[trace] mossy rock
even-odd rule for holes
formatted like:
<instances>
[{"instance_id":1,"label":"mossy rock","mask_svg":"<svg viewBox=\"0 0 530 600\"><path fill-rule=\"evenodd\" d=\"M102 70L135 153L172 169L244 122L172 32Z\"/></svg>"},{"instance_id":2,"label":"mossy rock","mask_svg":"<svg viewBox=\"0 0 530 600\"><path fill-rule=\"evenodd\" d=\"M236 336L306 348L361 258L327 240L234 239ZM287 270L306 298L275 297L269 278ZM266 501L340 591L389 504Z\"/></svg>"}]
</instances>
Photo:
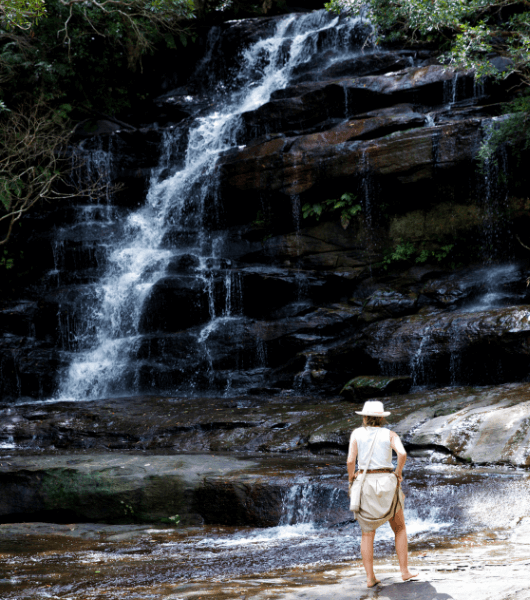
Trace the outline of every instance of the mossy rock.
<instances>
[{"instance_id":1,"label":"mossy rock","mask_svg":"<svg viewBox=\"0 0 530 600\"><path fill-rule=\"evenodd\" d=\"M484 217L479 206L472 204L468 205L452 204L448 202L436 206L428 211L412 211L400 216L395 217L391 220L389 234L390 238L396 241L430 241L434 243L441 243L445 240L452 239L457 235L464 234L474 228L481 226Z\"/></svg>"},{"instance_id":2,"label":"mossy rock","mask_svg":"<svg viewBox=\"0 0 530 600\"><path fill-rule=\"evenodd\" d=\"M406 393L410 390L412 383L411 377L407 376L397 376L393 377L383 376L358 376L347 383L341 391L341 395L353 401L357 401L370 398L387 396Z\"/></svg>"}]
</instances>

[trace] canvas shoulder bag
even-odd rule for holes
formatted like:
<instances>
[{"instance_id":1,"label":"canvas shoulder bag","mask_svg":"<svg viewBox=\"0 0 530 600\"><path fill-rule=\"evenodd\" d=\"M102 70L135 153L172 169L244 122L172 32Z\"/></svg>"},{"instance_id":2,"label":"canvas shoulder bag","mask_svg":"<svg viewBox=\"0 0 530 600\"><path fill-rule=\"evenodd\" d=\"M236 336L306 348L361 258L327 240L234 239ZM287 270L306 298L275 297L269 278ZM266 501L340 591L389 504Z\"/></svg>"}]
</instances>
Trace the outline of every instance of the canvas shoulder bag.
<instances>
[{"instance_id":1,"label":"canvas shoulder bag","mask_svg":"<svg viewBox=\"0 0 530 600\"><path fill-rule=\"evenodd\" d=\"M374 437L369 453L366 465L361 476L360 481L354 480L351 486L350 491L350 510L354 512L359 512L360 508L362 487L363 487L365 477L370 465L370 463L375 445L375 443L379 433L379 431L377 431ZM354 484L358 483L358 485Z\"/></svg>"}]
</instances>

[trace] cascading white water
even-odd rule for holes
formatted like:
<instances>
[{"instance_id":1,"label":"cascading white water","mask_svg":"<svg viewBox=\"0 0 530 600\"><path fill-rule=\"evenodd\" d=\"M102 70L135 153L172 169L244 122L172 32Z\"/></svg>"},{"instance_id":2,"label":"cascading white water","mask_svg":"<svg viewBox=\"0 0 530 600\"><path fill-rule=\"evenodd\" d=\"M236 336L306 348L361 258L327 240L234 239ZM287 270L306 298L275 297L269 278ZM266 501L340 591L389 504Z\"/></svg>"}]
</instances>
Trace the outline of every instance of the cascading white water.
<instances>
[{"instance_id":1,"label":"cascading white water","mask_svg":"<svg viewBox=\"0 0 530 600\"><path fill-rule=\"evenodd\" d=\"M134 384L124 377L132 353L140 338L139 326L143 306L154 284L164 276L169 262L176 254L191 254L199 259L199 277L209 297L210 320L197 335L196 343L202 346L202 352L208 356L207 341L212 332L238 316L232 310L231 293L232 281L227 279L228 298L223 309L217 309L213 300L213 284L206 268L208 258L219 258L220 239L207 230L203 223L204 209L216 186L215 165L220 154L236 145L241 123L241 114L259 107L269 100L272 93L287 86L293 68L311 60L322 48L319 35L326 31L326 45L334 48L351 45L351 33L358 23L353 19L344 22L321 11L302 16L289 16L279 21L273 36L258 41L243 52L239 61L240 67L228 88L234 90L216 104L216 111L197 119L188 131L188 142L183 166L168 176L175 164L175 132L165 132L159 167L153 171L150 187L145 205L128 216L123 226L123 233L113 240L107 256L108 266L95 291L97 300L86 319L92 323L90 334L81 332L78 346L81 350L72 363L60 384L59 395L61 399L92 399L134 391ZM169 228L191 240L184 249L175 250L165 247L163 240ZM219 36L210 36L210 46L199 68L205 70Z\"/></svg>"}]
</instances>

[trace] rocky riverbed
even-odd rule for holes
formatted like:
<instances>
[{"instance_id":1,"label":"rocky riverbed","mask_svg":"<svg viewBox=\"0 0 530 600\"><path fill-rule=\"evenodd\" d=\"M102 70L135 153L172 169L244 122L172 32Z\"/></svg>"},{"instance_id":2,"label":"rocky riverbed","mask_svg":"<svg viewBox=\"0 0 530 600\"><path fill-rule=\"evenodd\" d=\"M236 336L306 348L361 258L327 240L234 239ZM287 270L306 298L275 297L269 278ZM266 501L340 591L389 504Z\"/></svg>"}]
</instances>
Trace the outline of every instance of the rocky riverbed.
<instances>
[{"instance_id":1,"label":"rocky riverbed","mask_svg":"<svg viewBox=\"0 0 530 600\"><path fill-rule=\"evenodd\" d=\"M40 522L0 525L0 565L2 598L13 600L47 597L75 600L119 600L126 598L216 599L229 598L376 598L438 600L442 598L527 598L529 555L528 545L530 498L528 475L512 470L438 466L415 460L410 460L404 485L412 566L421 573L417 582L401 583L390 530L387 525L378 531L375 548L376 570L383 584L374 590L366 591L359 549L360 531L353 520L340 520L335 496L319 495L318 490L333 488L344 476L344 462L328 459L327 463L314 460L312 470L307 464L283 462L269 465L268 475L290 482L290 492L284 496L278 525L266 528L228 525L174 526L169 523L133 524L76 523L53 524ZM259 466L262 475L268 470L263 463Z\"/></svg>"}]
</instances>

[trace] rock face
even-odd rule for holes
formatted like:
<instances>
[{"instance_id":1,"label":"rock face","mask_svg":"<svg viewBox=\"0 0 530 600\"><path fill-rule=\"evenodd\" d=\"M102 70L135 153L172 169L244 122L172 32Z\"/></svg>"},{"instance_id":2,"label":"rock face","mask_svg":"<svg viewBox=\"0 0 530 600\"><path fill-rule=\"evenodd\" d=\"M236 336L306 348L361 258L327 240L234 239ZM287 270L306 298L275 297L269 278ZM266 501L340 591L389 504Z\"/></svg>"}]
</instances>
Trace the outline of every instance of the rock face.
<instances>
[{"instance_id":1,"label":"rock face","mask_svg":"<svg viewBox=\"0 0 530 600\"><path fill-rule=\"evenodd\" d=\"M528 384L509 384L504 386L489 388L448 389L435 393L427 394L423 401L417 396L415 413L404 416L396 427L397 432L404 435L406 442L419 448L424 447L436 448L449 453L461 461L478 464L507 464L524 468L529 465L527 412L529 408L528 397L529 389ZM406 411L398 409L396 417L400 418ZM413 429L406 430L414 423Z\"/></svg>"},{"instance_id":2,"label":"rock face","mask_svg":"<svg viewBox=\"0 0 530 600\"><path fill-rule=\"evenodd\" d=\"M84 173L123 186L99 201L80 199L27 219L23 229L33 232L23 249L33 270L17 292L0 300L0 395L2 402L1 438L7 447L152 450L341 453L347 448L354 410L367 398L382 396L402 416L398 424L411 449L439 448L450 460L485 462L487 432L467 443L456 432L473 420L499 437L490 461L526 465L522 443L501 437L492 415L478 407L510 389L509 406L496 399L494 412L512 417L528 374L530 340L527 256L511 242L528 229L524 166L516 167L508 151L478 175L475 158L493 114L497 113L490 90L475 83L472 73L454 71L438 64L436 54L420 50L360 51L367 30L341 18L334 26L324 13L283 21L277 18L226 24L212 31L206 53L195 74L154 101L153 124L100 122L97 129L79 131L78 152L85 157ZM224 508L239 501L235 522L274 523L281 490L231 482L204 483L199 494L212 513L200 512L206 522L220 522ZM500 385L467 404L466 385ZM345 193L355 216L341 215L344 206L334 206ZM123 502L134 486L128 479L116 494ZM273 499L265 517L256 513L265 496ZM180 490L161 465L169 494ZM26 511L55 510L39 499ZM31 401L55 397L65 400L40 407ZM307 33L303 59L296 61L300 38ZM411 385L430 388L420 394L409 394ZM434 414L453 407L458 417ZM434 387L461 386L437 395ZM501 170L511 175L507 184L499 175ZM144 477L141 489L152 489Z\"/></svg>"},{"instance_id":3,"label":"rock face","mask_svg":"<svg viewBox=\"0 0 530 600\"><path fill-rule=\"evenodd\" d=\"M186 401L173 398L128 398L82 403L31 404L2 409L0 439L4 447L18 448L27 453L51 449L71 449L98 452L88 460L85 454L56 458L32 457L6 458L2 502L11 507L1 514L16 512L13 503L23 506L10 490L13 466L24 484L34 489L28 507L18 511L35 512L60 509L60 502L71 511L82 505L84 518L95 519L98 508L85 499L80 505L79 494L90 496L96 475L109 484L101 488L101 504L108 520L120 521L122 503L134 493L137 517L143 509L147 520L165 516L157 506L156 498L169 496L192 507L192 495L201 493L200 509L180 508L178 514L198 513L209 522L229 523L219 516L222 512L216 502L243 504L232 513L233 523L270 523L279 518L279 508L287 483L270 477L261 467L256 468L257 453L300 456L305 453L346 456L351 432L362 420L354 413L362 408L364 400L316 402L314 397L266 399L257 395L239 398L196 398ZM520 467L530 466L529 440L530 384L523 383L486 387L456 387L389 396L384 399L385 408L391 411L388 425L401 436L408 450L414 455L427 455L436 462L487 464L505 464ZM204 469L205 457L159 456L151 463L151 454L162 449L180 453L192 452L207 453L208 473ZM40 466L54 470L52 491L42 488ZM241 465L237 459L222 458L225 452L254 453L251 462ZM61 477L69 484L67 501L59 496ZM148 451L141 456L113 455L110 451ZM105 494L112 495L113 513L106 504ZM273 463L270 473L276 472L278 465ZM261 501L265 512L259 516Z\"/></svg>"},{"instance_id":4,"label":"rock face","mask_svg":"<svg viewBox=\"0 0 530 600\"><path fill-rule=\"evenodd\" d=\"M268 527L277 525L285 516L284 505L289 492L301 477L292 461L277 462L272 468L262 461L196 454L191 455L165 456L149 454L99 454L41 456L28 454L23 457L11 458L0 465L0 521L5 522L48 520L52 519L56 522L155 523L190 525L208 524L237 525ZM318 517L319 512L330 517L326 499L334 489L323 485L312 508ZM277 469L287 471L287 475L269 474ZM339 518L345 519L344 510Z\"/></svg>"}]
</instances>

